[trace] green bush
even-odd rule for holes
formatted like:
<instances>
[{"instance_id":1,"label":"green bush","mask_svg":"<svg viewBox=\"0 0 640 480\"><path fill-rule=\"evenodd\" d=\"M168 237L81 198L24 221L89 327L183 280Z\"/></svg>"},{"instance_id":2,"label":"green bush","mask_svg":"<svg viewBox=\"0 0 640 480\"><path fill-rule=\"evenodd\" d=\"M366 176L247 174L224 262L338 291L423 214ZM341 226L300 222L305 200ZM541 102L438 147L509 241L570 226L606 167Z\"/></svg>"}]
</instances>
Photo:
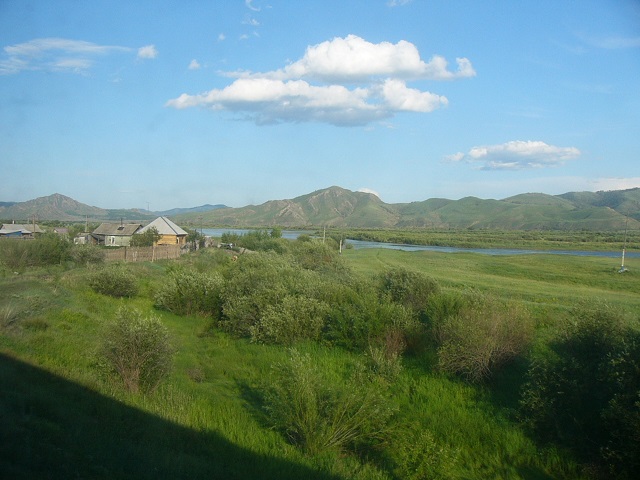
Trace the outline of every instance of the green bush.
<instances>
[{"instance_id":1,"label":"green bush","mask_svg":"<svg viewBox=\"0 0 640 480\"><path fill-rule=\"evenodd\" d=\"M85 244L87 245L74 245L71 249L71 258L75 263L80 265L97 264L103 263L105 258L104 250L95 245Z\"/></svg>"},{"instance_id":2,"label":"green bush","mask_svg":"<svg viewBox=\"0 0 640 480\"><path fill-rule=\"evenodd\" d=\"M353 449L359 445L377 442L383 440L390 430L390 422L394 410L383 386L364 377L361 371L357 371L343 384L330 381L313 362L308 354L304 355L292 349L290 361L274 365L274 374L269 385L265 400L265 407L272 425L282 432L290 442L311 454L317 454L333 449Z\"/></svg>"},{"instance_id":3,"label":"green bush","mask_svg":"<svg viewBox=\"0 0 640 480\"><path fill-rule=\"evenodd\" d=\"M0 245L0 262L8 268L12 270L21 270L27 267L52 265L61 264L70 259L71 244L66 239L55 233L44 233L33 239L4 239Z\"/></svg>"},{"instance_id":4,"label":"green bush","mask_svg":"<svg viewBox=\"0 0 640 480\"><path fill-rule=\"evenodd\" d=\"M439 286L436 280L418 272L413 272L403 268L395 268L382 273L379 278L380 288L384 295L388 296L391 301L399 303L421 315L425 310L431 297L439 292Z\"/></svg>"},{"instance_id":5,"label":"green bush","mask_svg":"<svg viewBox=\"0 0 640 480\"><path fill-rule=\"evenodd\" d=\"M114 297L134 297L138 292L138 285L136 277L122 265L115 264L95 271L89 277L88 284L95 292Z\"/></svg>"},{"instance_id":6,"label":"green bush","mask_svg":"<svg viewBox=\"0 0 640 480\"><path fill-rule=\"evenodd\" d=\"M151 227L142 233L137 233L132 236L130 242L130 246L135 247L145 247L152 246L160 240L161 236L158 231L155 227Z\"/></svg>"},{"instance_id":7,"label":"green bush","mask_svg":"<svg viewBox=\"0 0 640 480\"><path fill-rule=\"evenodd\" d=\"M163 326L158 317L152 315L144 317L140 311L123 307L118 310L115 320L106 330L101 351L101 356L106 362L110 369L123 381L127 390L133 393L142 392L149 393L155 390L163 379L168 376L171 368L173 350L170 344L168 330Z\"/></svg>"},{"instance_id":8,"label":"green bush","mask_svg":"<svg viewBox=\"0 0 640 480\"><path fill-rule=\"evenodd\" d=\"M596 462L614 478L634 478L632 473L640 471L640 368L640 332L628 327L621 312L606 304L580 305L574 309L570 320L550 345L550 350L536 357L527 374L527 382L523 387L521 404L524 421L544 440L557 442L577 452L585 461Z\"/></svg>"},{"instance_id":9,"label":"green bush","mask_svg":"<svg viewBox=\"0 0 640 480\"><path fill-rule=\"evenodd\" d=\"M493 373L504 364L520 355L531 342L533 335L533 323L530 316L520 305L501 302L492 297L479 295L467 301L457 314L446 317L436 329L436 337L439 341L438 354L438 364L440 369L445 372L459 375L473 382L480 382L490 378Z\"/></svg>"},{"instance_id":10,"label":"green bush","mask_svg":"<svg viewBox=\"0 0 640 480\"><path fill-rule=\"evenodd\" d=\"M294 296L288 295L277 305L268 305L255 325L250 327L251 337L253 341L261 343L272 343L290 345L301 340L319 341L325 321L328 306L316 299L303 296Z\"/></svg>"},{"instance_id":11,"label":"green bush","mask_svg":"<svg viewBox=\"0 0 640 480\"><path fill-rule=\"evenodd\" d=\"M194 270L176 269L169 273L166 283L155 295L155 303L156 307L165 309L179 315L192 315L199 314L216 318L220 315L221 307L221 292L223 284L223 280L221 276L215 273L202 273Z\"/></svg>"},{"instance_id":12,"label":"green bush","mask_svg":"<svg viewBox=\"0 0 640 480\"><path fill-rule=\"evenodd\" d=\"M434 436L429 430L407 426L402 429L403 435L394 441L391 450L396 465L394 472L398 478L405 480L449 480L457 476L453 473L458 457L458 452L447 445L437 442Z\"/></svg>"},{"instance_id":13,"label":"green bush","mask_svg":"<svg viewBox=\"0 0 640 480\"><path fill-rule=\"evenodd\" d=\"M305 290L307 284L305 275L299 268L295 268L290 257L269 252L259 252L248 255L243 255L227 269L222 294L222 314L219 324L224 330L234 335L247 337L251 336L251 328L256 325L267 309L279 305L287 295L296 295Z\"/></svg>"}]
</instances>

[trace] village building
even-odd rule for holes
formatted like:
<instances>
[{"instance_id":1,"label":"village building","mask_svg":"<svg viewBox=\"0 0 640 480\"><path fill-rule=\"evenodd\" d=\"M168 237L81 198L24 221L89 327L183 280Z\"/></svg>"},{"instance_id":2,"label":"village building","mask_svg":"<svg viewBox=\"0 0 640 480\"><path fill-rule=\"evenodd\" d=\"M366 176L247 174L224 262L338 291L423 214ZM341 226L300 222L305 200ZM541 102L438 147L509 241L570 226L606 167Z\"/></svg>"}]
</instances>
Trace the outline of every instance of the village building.
<instances>
[{"instance_id":1,"label":"village building","mask_svg":"<svg viewBox=\"0 0 640 480\"><path fill-rule=\"evenodd\" d=\"M131 237L141 229L143 224L103 223L92 232L91 236L97 244L108 246L130 246Z\"/></svg>"},{"instance_id":2,"label":"village building","mask_svg":"<svg viewBox=\"0 0 640 480\"><path fill-rule=\"evenodd\" d=\"M157 245L185 245L188 233L166 217L157 217L154 221L147 225L136 233L144 233L151 228L155 228L160 235L160 239L158 240Z\"/></svg>"},{"instance_id":3,"label":"village building","mask_svg":"<svg viewBox=\"0 0 640 480\"><path fill-rule=\"evenodd\" d=\"M12 223L10 224L3 224L0 228L0 237L13 238L34 238L36 234L41 234L45 232L36 224L28 225Z\"/></svg>"}]
</instances>

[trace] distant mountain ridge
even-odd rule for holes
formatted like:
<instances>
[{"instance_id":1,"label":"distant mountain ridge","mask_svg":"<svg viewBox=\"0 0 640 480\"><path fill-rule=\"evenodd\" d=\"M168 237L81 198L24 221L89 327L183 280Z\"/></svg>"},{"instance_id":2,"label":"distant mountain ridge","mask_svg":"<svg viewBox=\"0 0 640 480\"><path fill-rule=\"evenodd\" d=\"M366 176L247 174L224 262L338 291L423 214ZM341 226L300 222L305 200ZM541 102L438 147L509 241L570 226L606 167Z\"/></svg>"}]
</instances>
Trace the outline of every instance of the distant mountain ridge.
<instances>
[{"instance_id":1,"label":"distant mountain ridge","mask_svg":"<svg viewBox=\"0 0 640 480\"><path fill-rule=\"evenodd\" d=\"M612 231L627 228L634 230L640 229L640 188L614 191L588 192L573 192L557 195L538 193L524 193L500 200L467 197L457 200L437 198L408 203L388 204L373 194L348 190L337 186L333 186L291 199L268 201L260 205L251 205L239 208L231 208L220 204L153 212L138 209L122 210L108 210L83 204L63 195L57 194L24 202L0 202L0 219L8 221L25 221L35 216L37 220L83 221L87 218L96 221L148 221L160 215L169 216L177 223L185 225L220 225L240 227L271 227L275 226L291 228L329 226L351 228L424 228L550 230L573 230Z\"/></svg>"},{"instance_id":2,"label":"distant mountain ridge","mask_svg":"<svg viewBox=\"0 0 640 480\"><path fill-rule=\"evenodd\" d=\"M579 230L608 231L640 228L640 188L606 192L574 192L556 196L540 193L526 193L499 200L466 197L459 200L434 198L423 201L397 204L387 204L373 194L351 191L334 186L287 200L272 200L262 204L207 212L197 216L203 223L241 227L266 227L277 226L290 228L299 227L329 226L351 228L431 228L531 230L539 229L552 230ZM175 221L196 224L196 215L192 214L176 215Z\"/></svg>"}]
</instances>

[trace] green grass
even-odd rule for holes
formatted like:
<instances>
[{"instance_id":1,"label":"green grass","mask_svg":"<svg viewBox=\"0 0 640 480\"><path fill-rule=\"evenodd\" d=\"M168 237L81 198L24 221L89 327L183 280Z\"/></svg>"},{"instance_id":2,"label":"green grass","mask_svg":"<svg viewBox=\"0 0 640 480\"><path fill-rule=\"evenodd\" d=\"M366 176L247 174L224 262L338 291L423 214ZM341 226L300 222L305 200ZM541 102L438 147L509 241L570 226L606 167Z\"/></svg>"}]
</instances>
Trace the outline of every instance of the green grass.
<instances>
[{"instance_id":1,"label":"green grass","mask_svg":"<svg viewBox=\"0 0 640 480\"><path fill-rule=\"evenodd\" d=\"M381 450L364 455L327 453L316 457L306 456L267 425L260 399L272 373L272 364L286 360L290 353L283 347L258 345L233 338L212 327L209 319L156 312L169 330L176 350L172 375L153 395L131 395L105 373L96 354L106 324L122 304L150 312L153 308L153 293L163 284L169 262L126 265L139 279L140 293L132 299L115 299L95 293L87 285L88 269L29 270L0 277L0 411L0 470L13 478L323 478L396 479L392 451L407 440L402 424L430 431L440 446L457 454L450 478L478 479L491 478L520 479L583 478L569 454L535 444L514 419L521 366L514 365L485 387L472 386L434 373L425 359L409 359L392 390L398 408L398 431ZM358 274L371 275L391 266L401 266L434 277L445 288L476 288L528 303L540 319L553 319L581 299L603 298L634 312L640 308L640 260L631 259L627 274L617 274L615 259L545 255L494 257L484 255L363 249L346 251L343 258ZM337 372L364 355L312 344L298 345L328 372ZM203 270L214 267L219 260L205 253L180 260Z\"/></svg>"},{"instance_id":2,"label":"green grass","mask_svg":"<svg viewBox=\"0 0 640 480\"><path fill-rule=\"evenodd\" d=\"M371 275L395 265L400 265L410 270L421 272L434 278L444 287L457 288L464 287L484 290L504 298L521 300L540 310L548 309L562 311L574 305L579 300L591 300L597 298L612 302L631 311L640 311L640 259L633 258L626 262L629 272L618 274L619 260L611 258L536 254L530 255L493 256L473 253L410 252L386 249L350 249L342 253L351 266L360 273Z\"/></svg>"}]
</instances>

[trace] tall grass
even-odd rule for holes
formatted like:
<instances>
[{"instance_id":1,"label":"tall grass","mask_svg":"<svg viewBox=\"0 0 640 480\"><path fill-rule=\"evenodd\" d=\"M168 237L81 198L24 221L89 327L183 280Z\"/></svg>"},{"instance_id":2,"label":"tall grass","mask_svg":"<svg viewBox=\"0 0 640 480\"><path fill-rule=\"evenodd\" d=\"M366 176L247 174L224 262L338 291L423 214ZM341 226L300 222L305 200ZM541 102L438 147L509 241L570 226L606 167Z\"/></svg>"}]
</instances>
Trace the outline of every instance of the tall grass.
<instances>
[{"instance_id":1,"label":"tall grass","mask_svg":"<svg viewBox=\"0 0 640 480\"><path fill-rule=\"evenodd\" d=\"M176 349L173 371L152 395L132 394L101 372L97 353L108 323L122 305L152 312L155 294L167 280L167 263L126 265L139 278L140 290L135 297L117 299L93 292L86 282L91 270L81 268L52 273L37 269L0 278L0 372L3 382L14 387L0 392L0 411L13 413L0 419L0 468L21 479L44 474L46 462L54 478L132 478L327 478L386 479L405 478L415 452L439 456L439 460L419 467L445 478L485 479L583 478L578 467L567 452L539 447L513 419L510 400L498 402L493 388L503 389L500 382L477 387L433 372L432 358L410 358L386 381L398 410L393 431L379 444L306 455L268 422L264 407L265 392L275 364L288 362L289 350L280 346L253 344L245 339L236 339L212 326L210 318L157 311ZM609 259L583 259L537 256L538 263L523 257L496 258L469 254L450 255L350 249L342 257L358 274L371 275L391 266L424 273L448 289L471 286L530 304L540 325L553 314L559 318L578 296L597 296L617 300L624 309L640 308L640 278L630 263L630 275L617 275L608 266ZM365 352L349 352L312 343L298 343L295 348L308 357L329 384L343 381L351 366L366 361ZM201 272L228 267L230 261L216 253L204 252L179 260ZM104 438L89 433L104 424ZM44 328L28 328L34 321L48 325ZM10 434L14 444L5 442Z\"/></svg>"}]
</instances>

